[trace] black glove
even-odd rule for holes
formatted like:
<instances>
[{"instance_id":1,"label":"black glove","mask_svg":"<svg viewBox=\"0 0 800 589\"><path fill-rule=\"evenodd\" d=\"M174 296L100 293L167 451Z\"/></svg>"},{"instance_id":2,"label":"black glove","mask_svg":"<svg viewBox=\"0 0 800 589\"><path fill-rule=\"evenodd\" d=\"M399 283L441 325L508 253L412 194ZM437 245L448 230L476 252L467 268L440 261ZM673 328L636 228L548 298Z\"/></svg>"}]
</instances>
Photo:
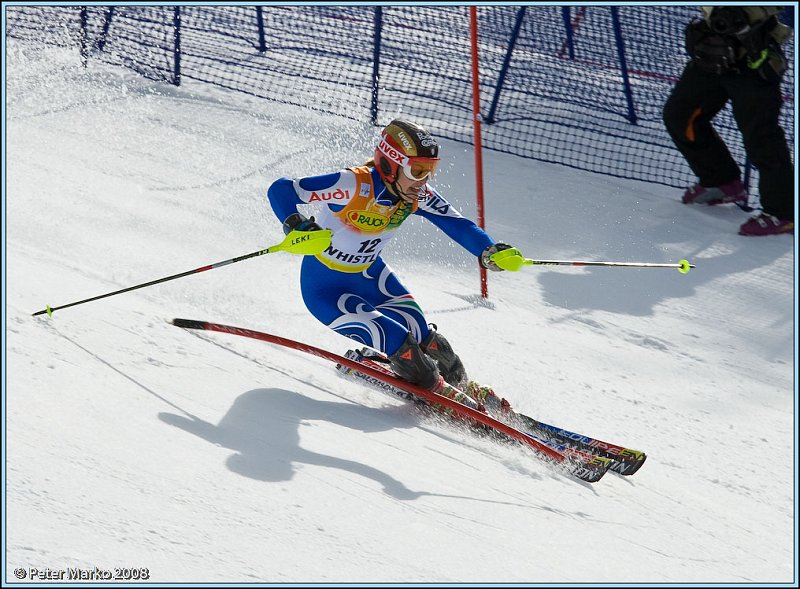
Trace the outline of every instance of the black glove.
<instances>
[{"instance_id":1,"label":"black glove","mask_svg":"<svg viewBox=\"0 0 800 589\"><path fill-rule=\"evenodd\" d=\"M306 218L303 214L296 212L286 218L283 224L284 233L287 235L292 231L296 230L301 231L318 231L324 229L316 223L314 217Z\"/></svg>"},{"instance_id":2,"label":"black glove","mask_svg":"<svg viewBox=\"0 0 800 589\"><path fill-rule=\"evenodd\" d=\"M509 249L513 246L499 242L485 248L479 257L479 261L482 267L494 271L503 271L503 269L497 266L490 258L493 255L499 251Z\"/></svg>"}]
</instances>

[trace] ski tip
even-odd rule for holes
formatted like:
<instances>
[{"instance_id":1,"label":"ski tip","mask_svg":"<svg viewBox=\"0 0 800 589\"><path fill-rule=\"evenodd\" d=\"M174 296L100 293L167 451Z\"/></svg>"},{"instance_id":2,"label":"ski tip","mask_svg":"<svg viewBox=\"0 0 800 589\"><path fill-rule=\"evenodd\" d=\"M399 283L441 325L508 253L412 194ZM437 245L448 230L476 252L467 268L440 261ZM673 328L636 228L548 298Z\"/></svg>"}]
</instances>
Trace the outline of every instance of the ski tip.
<instances>
[{"instance_id":1,"label":"ski tip","mask_svg":"<svg viewBox=\"0 0 800 589\"><path fill-rule=\"evenodd\" d=\"M625 476L630 476L637 472L646 461L647 455L643 452L637 452L637 455L635 459L619 460L615 460L611 466L610 470L618 474Z\"/></svg>"},{"instance_id":2,"label":"ski tip","mask_svg":"<svg viewBox=\"0 0 800 589\"><path fill-rule=\"evenodd\" d=\"M168 322L178 327L189 329L204 329L204 322L202 321L186 319L175 318Z\"/></svg>"},{"instance_id":3,"label":"ski tip","mask_svg":"<svg viewBox=\"0 0 800 589\"><path fill-rule=\"evenodd\" d=\"M598 482L612 466L612 461L604 457L594 456L590 461L586 462L580 461L574 459L568 459L568 468L570 473L577 478L585 482L592 483Z\"/></svg>"}]
</instances>

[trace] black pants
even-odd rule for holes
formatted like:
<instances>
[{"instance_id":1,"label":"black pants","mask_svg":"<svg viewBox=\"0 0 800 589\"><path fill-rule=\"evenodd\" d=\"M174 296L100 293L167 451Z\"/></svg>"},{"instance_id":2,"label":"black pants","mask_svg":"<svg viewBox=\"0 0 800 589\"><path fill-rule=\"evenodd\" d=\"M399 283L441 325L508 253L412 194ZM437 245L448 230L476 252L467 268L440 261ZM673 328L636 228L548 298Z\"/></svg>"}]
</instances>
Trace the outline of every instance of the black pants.
<instances>
[{"instance_id":1,"label":"black pants","mask_svg":"<svg viewBox=\"0 0 800 589\"><path fill-rule=\"evenodd\" d=\"M794 170L784 132L778 123L782 99L779 81L770 83L762 80L756 72L748 71L720 75L707 73L698 69L690 62L685 68L664 106L663 119L670 136L703 186L718 186L741 177L741 172L725 144L710 123L730 99L734 118L742 135L746 152L751 162L759 171L759 189L762 206L765 212L783 219L794 219Z\"/></svg>"}]
</instances>

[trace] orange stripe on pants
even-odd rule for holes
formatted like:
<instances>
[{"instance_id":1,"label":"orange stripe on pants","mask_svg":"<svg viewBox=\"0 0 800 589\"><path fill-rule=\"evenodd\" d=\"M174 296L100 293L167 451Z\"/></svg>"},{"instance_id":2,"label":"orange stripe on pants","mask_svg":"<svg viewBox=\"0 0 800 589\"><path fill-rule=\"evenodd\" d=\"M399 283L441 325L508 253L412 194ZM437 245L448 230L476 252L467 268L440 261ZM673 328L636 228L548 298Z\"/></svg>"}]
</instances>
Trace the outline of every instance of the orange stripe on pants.
<instances>
[{"instance_id":1,"label":"orange stripe on pants","mask_svg":"<svg viewBox=\"0 0 800 589\"><path fill-rule=\"evenodd\" d=\"M694 142L696 138L695 133L694 127L694 123L697 117L701 114L702 110L699 106L698 108L694 110L687 124L685 132L686 137L690 142Z\"/></svg>"}]
</instances>

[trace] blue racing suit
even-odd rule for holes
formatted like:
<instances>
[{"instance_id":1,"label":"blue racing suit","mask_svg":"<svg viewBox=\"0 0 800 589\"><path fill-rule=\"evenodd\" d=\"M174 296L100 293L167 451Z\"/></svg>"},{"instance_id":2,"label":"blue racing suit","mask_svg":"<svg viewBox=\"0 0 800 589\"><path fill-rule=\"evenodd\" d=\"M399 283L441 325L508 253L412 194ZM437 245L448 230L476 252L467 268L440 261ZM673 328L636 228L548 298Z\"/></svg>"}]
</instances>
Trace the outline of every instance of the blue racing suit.
<instances>
[{"instance_id":1,"label":"blue racing suit","mask_svg":"<svg viewBox=\"0 0 800 589\"><path fill-rule=\"evenodd\" d=\"M473 255L478 256L494 242L488 234L453 208L434 188L424 185L418 202L409 203L390 193L375 168L355 167L333 173L296 179L280 178L268 188L268 199L279 221L283 222L303 204L323 204L317 224L333 232L331 244L324 252L315 256L305 256L301 268L300 282L303 299L310 312L321 322L339 333L389 355L398 350L410 332L418 344L428 336L429 328L421 308L379 254L405 219L413 213L426 218Z\"/></svg>"}]
</instances>

